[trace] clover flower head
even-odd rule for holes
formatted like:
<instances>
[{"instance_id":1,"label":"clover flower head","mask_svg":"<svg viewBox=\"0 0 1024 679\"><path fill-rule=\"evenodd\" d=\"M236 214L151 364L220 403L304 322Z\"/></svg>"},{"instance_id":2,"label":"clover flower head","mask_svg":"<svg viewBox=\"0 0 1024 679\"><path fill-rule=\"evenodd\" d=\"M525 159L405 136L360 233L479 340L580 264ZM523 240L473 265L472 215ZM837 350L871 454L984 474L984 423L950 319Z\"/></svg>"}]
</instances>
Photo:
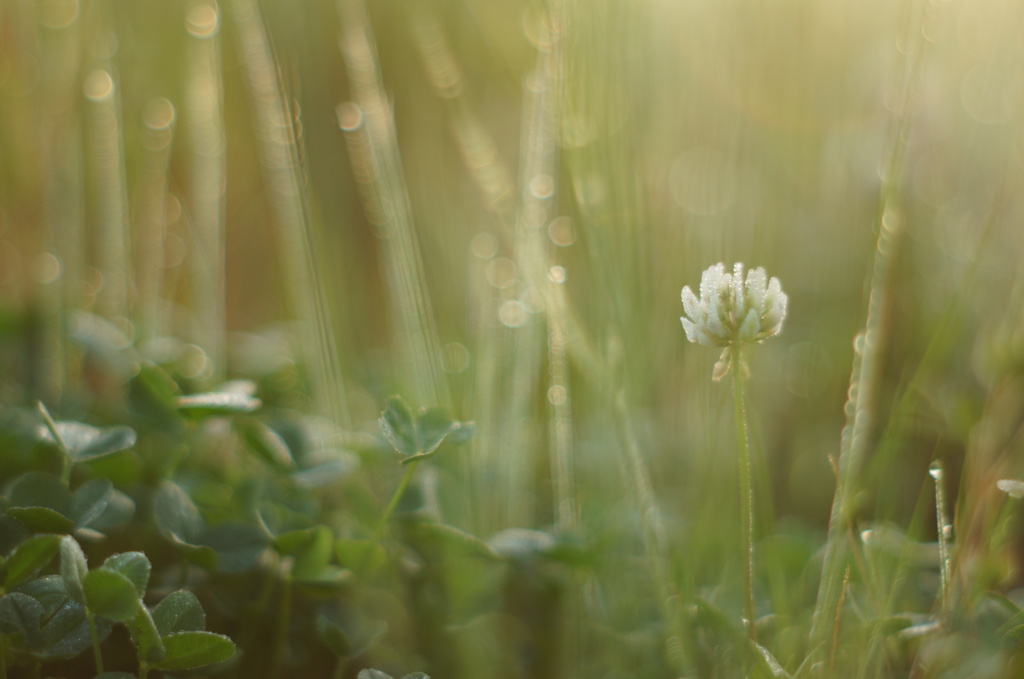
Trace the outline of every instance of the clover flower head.
<instances>
[{"instance_id":1,"label":"clover flower head","mask_svg":"<svg viewBox=\"0 0 1024 679\"><path fill-rule=\"evenodd\" d=\"M683 287L681 297L684 313L680 320L689 341L711 346L724 348L721 358L715 367L714 379L719 380L728 373L734 356L730 349L747 343L760 342L779 333L786 314L788 300L777 278L768 279L763 268L757 267L744 274L743 264L736 263L728 274L722 262L708 268L702 275L698 298L688 286Z\"/></svg>"}]
</instances>

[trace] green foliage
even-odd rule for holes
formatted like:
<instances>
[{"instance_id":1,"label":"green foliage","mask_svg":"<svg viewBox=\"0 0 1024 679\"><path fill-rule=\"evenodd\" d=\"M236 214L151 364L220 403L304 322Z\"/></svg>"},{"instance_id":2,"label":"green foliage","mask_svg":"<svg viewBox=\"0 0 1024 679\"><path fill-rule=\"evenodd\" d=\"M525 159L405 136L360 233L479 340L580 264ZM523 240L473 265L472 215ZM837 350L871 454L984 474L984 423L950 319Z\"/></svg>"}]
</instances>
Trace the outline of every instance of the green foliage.
<instances>
[{"instance_id":1,"label":"green foliage","mask_svg":"<svg viewBox=\"0 0 1024 679\"><path fill-rule=\"evenodd\" d=\"M470 422L460 422L452 419L442 407L423 408L415 415L401 397L394 396L387 399L386 407L379 419L379 426L383 435L399 454L405 456L401 463L405 464L432 455L446 440L457 445L469 441L474 431L474 424Z\"/></svg>"},{"instance_id":2,"label":"green foliage","mask_svg":"<svg viewBox=\"0 0 1024 679\"><path fill-rule=\"evenodd\" d=\"M306 3L283 0L97 3L43 0L0 5L0 677L345 677L468 678L943 679L1024 676L1021 426L1024 416L1024 214L1019 2L728 3L603 0ZM750 379L732 417L727 386L708 382L712 356L684 345L699 302L737 331L736 302L774 335L765 281L715 297L677 294L718 260L778 274L791 305L779 337L749 356ZM737 474L750 478L755 513L738 507ZM750 420L740 469L729 426Z\"/></svg>"}]
</instances>

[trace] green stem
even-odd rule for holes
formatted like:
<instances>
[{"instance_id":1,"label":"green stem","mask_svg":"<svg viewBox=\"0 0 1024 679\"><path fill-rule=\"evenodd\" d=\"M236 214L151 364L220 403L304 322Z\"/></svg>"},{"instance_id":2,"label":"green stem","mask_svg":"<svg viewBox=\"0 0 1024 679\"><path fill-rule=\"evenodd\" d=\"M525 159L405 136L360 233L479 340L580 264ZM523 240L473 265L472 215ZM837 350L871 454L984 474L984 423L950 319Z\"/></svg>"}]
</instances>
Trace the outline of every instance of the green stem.
<instances>
[{"instance_id":1,"label":"green stem","mask_svg":"<svg viewBox=\"0 0 1024 679\"><path fill-rule=\"evenodd\" d=\"M292 604L292 583L290 558L281 572L280 583L280 599L276 619L272 666L272 670L267 676L282 677L282 669L288 656L289 644L289 632Z\"/></svg>"},{"instance_id":2,"label":"green stem","mask_svg":"<svg viewBox=\"0 0 1024 679\"><path fill-rule=\"evenodd\" d=\"M91 638L97 675L104 673L104 667L98 632L93 613L87 607L85 612Z\"/></svg>"},{"instance_id":3,"label":"green stem","mask_svg":"<svg viewBox=\"0 0 1024 679\"><path fill-rule=\"evenodd\" d=\"M375 535L378 541L382 535L384 528L406 490L411 480L414 471L420 461L417 460L407 465L406 471L394 493L378 524L375 531Z\"/></svg>"},{"instance_id":4,"label":"green stem","mask_svg":"<svg viewBox=\"0 0 1024 679\"><path fill-rule=\"evenodd\" d=\"M7 643L7 637L0 635L0 679L7 679L6 649Z\"/></svg>"},{"instance_id":5,"label":"green stem","mask_svg":"<svg viewBox=\"0 0 1024 679\"><path fill-rule=\"evenodd\" d=\"M46 426L63 456L63 463L61 477L62 483L67 487L70 483L71 473L73 465L73 460L70 452L67 446L58 432L56 424L48 410L42 401L38 401L37 406Z\"/></svg>"},{"instance_id":6,"label":"green stem","mask_svg":"<svg viewBox=\"0 0 1024 679\"><path fill-rule=\"evenodd\" d=\"M746 372L742 345L738 344L733 346L732 367L736 435L738 444L742 546L744 562L744 588L746 616L749 622L748 629L751 640L756 641L755 625L756 615L754 593L754 550L753 543L754 515L749 436L745 399Z\"/></svg>"}]
</instances>

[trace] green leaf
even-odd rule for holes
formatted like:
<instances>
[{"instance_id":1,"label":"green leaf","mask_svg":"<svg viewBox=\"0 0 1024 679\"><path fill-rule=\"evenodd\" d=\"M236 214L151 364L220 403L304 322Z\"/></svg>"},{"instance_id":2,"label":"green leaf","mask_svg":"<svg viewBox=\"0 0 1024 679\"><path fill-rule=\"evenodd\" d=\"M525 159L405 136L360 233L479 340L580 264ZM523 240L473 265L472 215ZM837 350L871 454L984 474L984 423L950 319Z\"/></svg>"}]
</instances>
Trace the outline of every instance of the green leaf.
<instances>
[{"instance_id":1,"label":"green leaf","mask_svg":"<svg viewBox=\"0 0 1024 679\"><path fill-rule=\"evenodd\" d=\"M314 573L298 575L294 575L294 581L309 593L320 596L330 596L336 594L345 588L353 579L352 571L333 565L327 565Z\"/></svg>"},{"instance_id":2,"label":"green leaf","mask_svg":"<svg viewBox=\"0 0 1024 679\"><path fill-rule=\"evenodd\" d=\"M23 585L19 591L36 599L43 607L42 639L40 644L32 649L33 653L45 659L66 658L75 656L91 646L91 637L84 606L69 597L63 579L57 575L39 577ZM96 618L97 633L101 642L109 635L112 626L110 621L104 618Z\"/></svg>"},{"instance_id":3,"label":"green leaf","mask_svg":"<svg viewBox=\"0 0 1024 679\"><path fill-rule=\"evenodd\" d=\"M250 413L261 407L261 401L253 396L255 385L248 381L240 381L224 385L225 389L221 391L182 396L177 399L177 407L179 411L192 417L199 419L216 416L228 416L232 415Z\"/></svg>"},{"instance_id":4,"label":"green leaf","mask_svg":"<svg viewBox=\"0 0 1024 679\"><path fill-rule=\"evenodd\" d=\"M758 665L773 679L792 679L792 677L783 667L768 649L754 641L749 641L755 651L754 657L758 661Z\"/></svg>"},{"instance_id":5,"label":"green leaf","mask_svg":"<svg viewBox=\"0 0 1024 679\"><path fill-rule=\"evenodd\" d=\"M370 668L362 669L357 676L357 679L393 679L391 676L382 671Z\"/></svg>"},{"instance_id":6,"label":"green leaf","mask_svg":"<svg viewBox=\"0 0 1024 679\"><path fill-rule=\"evenodd\" d=\"M258 420L250 418L236 421L236 424L247 444L260 458L278 470L287 470L295 467L295 461L285 440L276 432Z\"/></svg>"},{"instance_id":7,"label":"green leaf","mask_svg":"<svg viewBox=\"0 0 1024 679\"><path fill-rule=\"evenodd\" d=\"M416 531L426 537L431 537L443 542L446 554L458 553L493 560L501 559L501 555L485 541L455 527L446 524L428 523L423 523L416 526Z\"/></svg>"},{"instance_id":8,"label":"green leaf","mask_svg":"<svg viewBox=\"0 0 1024 679\"><path fill-rule=\"evenodd\" d=\"M335 552L340 563L362 577L366 577L375 573L386 566L388 562L388 555L384 548L376 541L348 538L341 538L335 542Z\"/></svg>"},{"instance_id":9,"label":"green leaf","mask_svg":"<svg viewBox=\"0 0 1024 679\"><path fill-rule=\"evenodd\" d=\"M70 517L71 494L58 477L41 472L28 472L17 479L11 488L8 497L10 505L6 513L17 518L33 531L40 532L68 532L75 526Z\"/></svg>"},{"instance_id":10,"label":"green leaf","mask_svg":"<svg viewBox=\"0 0 1024 679\"><path fill-rule=\"evenodd\" d=\"M316 621L316 626L317 632L321 639L331 650L336 655L340 657L350 657L353 655L351 642L346 634L339 625L330 620L325 615L319 615Z\"/></svg>"},{"instance_id":11,"label":"green leaf","mask_svg":"<svg viewBox=\"0 0 1024 679\"><path fill-rule=\"evenodd\" d=\"M87 607L97 615L119 622L125 622L133 619L138 609L142 604L134 583L121 573L102 567L89 572L82 581Z\"/></svg>"},{"instance_id":12,"label":"green leaf","mask_svg":"<svg viewBox=\"0 0 1024 679\"><path fill-rule=\"evenodd\" d=\"M195 594L188 590L178 590L165 597L152 611L152 618L161 636L166 636L174 633L188 631L204 631L206 623L205 613Z\"/></svg>"},{"instance_id":13,"label":"green leaf","mask_svg":"<svg viewBox=\"0 0 1024 679\"><path fill-rule=\"evenodd\" d=\"M106 456L132 448L136 443L136 432L128 426L118 426L106 428L100 428L74 421L56 422L56 430L72 458L77 461L86 461ZM57 444L48 428L42 428L40 434L42 439Z\"/></svg>"},{"instance_id":14,"label":"green leaf","mask_svg":"<svg viewBox=\"0 0 1024 679\"><path fill-rule=\"evenodd\" d=\"M235 644L226 636L204 631L194 631L192 632L179 632L162 637L165 648L165 655L161 660L152 664L153 668L166 671L174 671L187 670L227 660L235 654Z\"/></svg>"},{"instance_id":15,"label":"green leaf","mask_svg":"<svg viewBox=\"0 0 1024 679\"><path fill-rule=\"evenodd\" d=\"M70 506L70 516L74 519L76 527L80 528L88 525L102 515L106 509L113 496L113 485L109 479L98 478L88 482L79 487L72 495Z\"/></svg>"},{"instance_id":16,"label":"green leaf","mask_svg":"<svg viewBox=\"0 0 1024 679\"><path fill-rule=\"evenodd\" d=\"M144 595L147 588L151 570L151 565L149 560L143 552L127 552L112 555L103 563L102 567L122 574L133 584L140 597Z\"/></svg>"},{"instance_id":17,"label":"green leaf","mask_svg":"<svg viewBox=\"0 0 1024 679\"><path fill-rule=\"evenodd\" d=\"M269 538L261 529L247 524L233 523L226 523L214 527L204 533L198 542L213 549L217 555L218 561L217 570L221 572L240 572L251 568L260 558L268 546Z\"/></svg>"},{"instance_id":18,"label":"green leaf","mask_svg":"<svg viewBox=\"0 0 1024 679\"><path fill-rule=\"evenodd\" d=\"M85 596L83 586L84 579L88 571L87 560L78 542L72 536L64 536L60 542L61 563L60 570L67 592L71 598L80 603L85 604Z\"/></svg>"},{"instance_id":19,"label":"green leaf","mask_svg":"<svg viewBox=\"0 0 1024 679\"><path fill-rule=\"evenodd\" d=\"M319 525L310 528L288 532L277 537L274 542L275 549L283 555L293 556L295 560L292 569L293 576L300 579L314 577L328 565L332 557L333 545L332 533L327 526Z\"/></svg>"},{"instance_id":20,"label":"green leaf","mask_svg":"<svg viewBox=\"0 0 1024 679\"><path fill-rule=\"evenodd\" d=\"M204 545L195 545L183 541L175 535L169 535L169 540L187 560L210 572L215 572L218 568L219 558L217 552L211 547Z\"/></svg>"},{"instance_id":21,"label":"green leaf","mask_svg":"<svg viewBox=\"0 0 1024 679\"><path fill-rule=\"evenodd\" d=\"M149 664L160 660L165 655L165 648L158 628L150 611L144 606L139 606L134 619L126 624L137 648L139 659Z\"/></svg>"},{"instance_id":22,"label":"green leaf","mask_svg":"<svg viewBox=\"0 0 1024 679\"><path fill-rule=\"evenodd\" d=\"M548 533L536 530L520 528L511 528L502 531L491 537L487 542L494 551L504 557L515 560L522 560L541 555L555 546L556 542L555 538Z\"/></svg>"},{"instance_id":23,"label":"green leaf","mask_svg":"<svg viewBox=\"0 0 1024 679\"><path fill-rule=\"evenodd\" d=\"M0 554L7 554L13 550L18 544L31 537L32 533L19 519L9 515L5 514L0 516Z\"/></svg>"},{"instance_id":24,"label":"green leaf","mask_svg":"<svg viewBox=\"0 0 1024 679\"><path fill-rule=\"evenodd\" d=\"M71 519L52 509L44 507L11 507L6 511L9 515L17 519L31 530L35 532L58 533L64 534L69 533L74 529L75 525Z\"/></svg>"},{"instance_id":25,"label":"green leaf","mask_svg":"<svg viewBox=\"0 0 1024 679\"><path fill-rule=\"evenodd\" d=\"M43 534L29 538L18 545L3 564L3 587L9 591L33 578L43 568L49 564L60 548L61 535Z\"/></svg>"},{"instance_id":26,"label":"green leaf","mask_svg":"<svg viewBox=\"0 0 1024 679\"><path fill-rule=\"evenodd\" d=\"M379 419L379 425L382 433L391 445L400 453L406 455L414 455L420 452L418 445L418 438L416 428L416 421L412 412L401 397L394 396L387 399L385 409Z\"/></svg>"},{"instance_id":27,"label":"green leaf","mask_svg":"<svg viewBox=\"0 0 1024 679\"><path fill-rule=\"evenodd\" d=\"M469 442L473 437L475 433L475 423L472 421L464 421L466 422L455 421L449 434L446 440L451 445L462 445Z\"/></svg>"},{"instance_id":28,"label":"green leaf","mask_svg":"<svg viewBox=\"0 0 1024 679\"><path fill-rule=\"evenodd\" d=\"M444 409L439 407L434 407L420 412L416 426L417 438L417 449L420 454L430 454L438 448L453 428L453 422Z\"/></svg>"},{"instance_id":29,"label":"green leaf","mask_svg":"<svg viewBox=\"0 0 1024 679\"><path fill-rule=\"evenodd\" d=\"M20 634L25 644L30 647L36 646L41 643L41 619L44 613L43 607L35 598L20 592L12 592L0 598L0 633L5 635Z\"/></svg>"},{"instance_id":30,"label":"green leaf","mask_svg":"<svg viewBox=\"0 0 1024 679\"><path fill-rule=\"evenodd\" d=\"M94 677L94 679L138 679L136 675L131 673L120 671L113 671L109 672L105 672Z\"/></svg>"},{"instance_id":31,"label":"green leaf","mask_svg":"<svg viewBox=\"0 0 1024 679\"><path fill-rule=\"evenodd\" d=\"M177 485L170 481L165 481L158 490L153 501L153 513L156 524L162 533L167 537L173 536L182 542L195 545L196 539L205 531L205 524L198 510L186 492Z\"/></svg>"},{"instance_id":32,"label":"green leaf","mask_svg":"<svg viewBox=\"0 0 1024 679\"><path fill-rule=\"evenodd\" d=\"M421 672L414 672L406 675L401 679L430 679L429 675Z\"/></svg>"},{"instance_id":33,"label":"green leaf","mask_svg":"<svg viewBox=\"0 0 1024 679\"><path fill-rule=\"evenodd\" d=\"M1017 649L1024 645L1024 623L1013 627L1004 633L1002 640L1003 646L1010 648Z\"/></svg>"},{"instance_id":34,"label":"green leaf","mask_svg":"<svg viewBox=\"0 0 1024 679\"><path fill-rule=\"evenodd\" d=\"M135 502L128 496L119 490L113 489L110 494L108 501L101 514L88 522L87 527L100 531L105 531L114 528L130 521L135 513Z\"/></svg>"}]
</instances>

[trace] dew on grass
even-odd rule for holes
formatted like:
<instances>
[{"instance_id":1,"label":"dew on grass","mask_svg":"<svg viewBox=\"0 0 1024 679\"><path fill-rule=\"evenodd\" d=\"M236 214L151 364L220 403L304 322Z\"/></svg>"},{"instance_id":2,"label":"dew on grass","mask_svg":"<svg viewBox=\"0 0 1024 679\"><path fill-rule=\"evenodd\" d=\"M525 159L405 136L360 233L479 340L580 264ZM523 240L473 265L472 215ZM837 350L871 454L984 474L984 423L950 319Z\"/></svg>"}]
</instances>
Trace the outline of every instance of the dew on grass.
<instances>
[{"instance_id":1,"label":"dew on grass","mask_svg":"<svg viewBox=\"0 0 1024 679\"><path fill-rule=\"evenodd\" d=\"M478 258L485 260L493 258L497 253L499 245L498 239L494 234L487 232L482 232L475 235L470 244L470 248L473 255Z\"/></svg>"},{"instance_id":2,"label":"dew on grass","mask_svg":"<svg viewBox=\"0 0 1024 679\"><path fill-rule=\"evenodd\" d=\"M83 89L85 96L92 101L97 102L101 102L110 99L114 91L114 83L108 71L101 69L95 69L88 74L84 80Z\"/></svg>"},{"instance_id":3,"label":"dew on grass","mask_svg":"<svg viewBox=\"0 0 1024 679\"><path fill-rule=\"evenodd\" d=\"M143 112L143 119L144 123L149 129L158 131L168 129L173 125L175 118L175 110L173 104L167 99L163 97L157 97L148 101Z\"/></svg>"},{"instance_id":4,"label":"dew on grass","mask_svg":"<svg viewBox=\"0 0 1024 679\"><path fill-rule=\"evenodd\" d=\"M41 24L47 28L56 30L68 28L75 23L79 15L79 0L43 0L37 6L37 15Z\"/></svg>"},{"instance_id":5,"label":"dew on grass","mask_svg":"<svg viewBox=\"0 0 1024 679\"><path fill-rule=\"evenodd\" d=\"M542 199L550 198L554 194L555 186L554 180L549 174L541 173L533 177L529 183L529 188L530 192L535 198Z\"/></svg>"},{"instance_id":6,"label":"dew on grass","mask_svg":"<svg viewBox=\"0 0 1024 679\"><path fill-rule=\"evenodd\" d=\"M192 7L189 11L186 17L186 28L191 35L198 38L206 38L213 37L217 33L219 25L217 10L213 6L204 4L199 4Z\"/></svg>"},{"instance_id":7,"label":"dew on grass","mask_svg":"<svg viewBox=\"0 0 1024 679\"><path fill-rule=\"evenodd\" d=\"M496 288L501 289L505 289L511 286L516 282L517 270L515 262L508 258L502 257L491 260L487 267L486 276L489 283Z\"/></svg>"},{"instance_id":8,"label":"dew on grass","mask_svg":"<svg viewBox=\"0 0 1024 679\"><path fill-rule=\"evenodd\" d=\"M443 361L443 368L446 373L453 374L457 374L465 371L469 364L470 356L467 348L462 344L458 342L449 342L444 346L442 355Z\"/></svg>"},{"instance_id":9,"label":"dew on grass","mask_svg":"<svg viewBox=\"0 0 1024 679\"><path fill-rule=\"evenodd\" d=\"M177 367L181 376L187 379L200 379L212 374L212 366L207 355L203 349L197 345L193 344L187 344L182 348Z\"/></svg>"},{"instance_id":10,"label":"dew on grass","mask_svg":"<svg viewBox=\"0 0 1024 679\"><path fill-rule=\"evenodd\" d=\"M501 323L507 327L514 328L522 327L528 319L529 313L523 303L518 300L509 300L502 303L498 312L498 316Z\"/></svg>"},{"instance_id":11,"label":"dew on grass","mask_svg":"<svg viewBox=\"0 0 1024 679\"><path fill-rule=\"evenodd\" d=\"M551 241L556 245L562 247L566 247L574 244L574 234L572 221L569 217L561 216L551 221L548 227L548 234Z\"/></svg>"},{"instance_id":12,"label":"dew on grass","mask_svg":"<svg viewBox=\"0 0 1024 679\"><path fill-rule=\"evenodd\" d=\"M336 106L335 113L338 125L344 131L349 132L357 130L362 125L363 119L363 115L359 106L353 102L345 102Z\"/></svg>"},{"instance_id":13,"label":"dew on grass","mask_svg":"<svg viewBox=\"0 0 1024 679\"><path fill-rule=\"evenodd\" d=\"M563 405L567 402L568 394L566 387L562 385L552 385L547 392L547 398L550 404L557 406Z\"/></svg>"},{"instance_id":14,"label":"dew on grass","mask_svg":"<svg viewBox=\"0 0 1024 679\"><path fill-rule=\"evenodd\" d=\"M41 284L48 284L54 282L60 278L62 271L61 261L52 253L46 252L38 255L33 262L33 275L36 281Z\"/></svg>"}]
</instances>

